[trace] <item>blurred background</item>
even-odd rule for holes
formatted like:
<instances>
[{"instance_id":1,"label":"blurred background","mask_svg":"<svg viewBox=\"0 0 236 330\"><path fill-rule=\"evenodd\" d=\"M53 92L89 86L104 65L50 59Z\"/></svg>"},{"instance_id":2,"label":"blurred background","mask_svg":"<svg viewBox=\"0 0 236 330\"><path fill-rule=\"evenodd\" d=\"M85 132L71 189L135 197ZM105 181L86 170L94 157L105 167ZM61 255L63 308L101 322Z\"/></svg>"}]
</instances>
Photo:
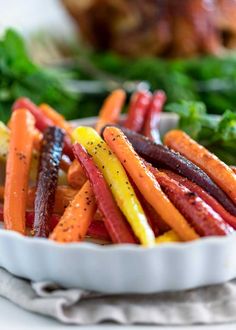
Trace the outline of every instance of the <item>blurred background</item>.
<instances>
[{"instance_id":1,"label":"blurred background","mask_svg":"<svg viewBox=\"0 0 236 330\"><path fill-rule=\"evenodd\" d=\"M24 95L29 97L37 103L46 102L52 105L69 119L79 118L96 115L105 96L114 88L123 87L129 94L138 88L163 89L167 95L167 104L183 100L204 102L209 113L222 114L227 108L236 112L236 58L235 54L236 42L236 0L230 0L98 0L50 0L44 1L0 0L0 31L1 35L0 48L0 110L1 120L8 120L11 105L17 97Z\"/></svg>"}]
</instances>

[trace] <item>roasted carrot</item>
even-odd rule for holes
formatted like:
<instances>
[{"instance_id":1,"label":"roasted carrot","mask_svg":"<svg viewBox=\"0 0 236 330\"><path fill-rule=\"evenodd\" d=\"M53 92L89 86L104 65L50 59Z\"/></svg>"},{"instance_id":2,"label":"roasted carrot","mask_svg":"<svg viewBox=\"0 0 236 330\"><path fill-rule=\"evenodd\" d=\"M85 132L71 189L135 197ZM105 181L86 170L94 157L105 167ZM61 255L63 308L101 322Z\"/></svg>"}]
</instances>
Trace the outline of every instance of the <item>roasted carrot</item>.
<instances>
[{"instance_id":1,"label":"roasted carrot","mask_svg":"<svg viewBox=\"0 0 236 330\"><path fill-rule=\"evenodd\" d=\"M231 168L224 163L218 158L204 147L199 144L188 136L187 134L180 130L172 130L165 135L164 141L167 146L179 152L206 172L218 186L222 188L225 193L231 198L236 206L236 177L234 173Z\"/></svg>"},{"instance_id":2,"label":"roasted carrot","mask_svg":"<svg viewBox=\"0 0 236 330\"><path fill-rule=\"evenodd\" d=\"M17 99L13 106L12 111L16 111L20 108L24 108L28 110L32 113L35 118L36 123L35 124L37 129L39 129L42 133L46 127L55 126L55 123L49 118L30 100L27 98L23 97L18 99ZM71 142L67 135L65 135L64 140L64 153L69 156L72 160L73 159L73 155Z\"/></svg>"},{"instance_id":3,"label":"roasted carrot","mask_svg":"<svg viewBox=\"0 0 236 330\"><path fill-rule=\"evenodd\" d=\"M147 115L145 121L143 130L143 134L151 140L157 143L161 143L160 135L158 127L159 127L160 121L160 117L162 110L164 104L166 100L166 94L162 91L161 90L154 93L149 106L148 108Z\"/></svg>"},{"instance_id":4,"label":"roasted carrot","mask_svg":"<svg viewBox=\"0 0 236 330\"><path fill-rule=\"evenodd\" d=\"M34 217L34 212L30 211L26 211L25 215L26 227L30 229L34 228L33 227ZM59 215L55 214L54 213L50 219L50 223L49 224L50 230L53 230L55 226L56 226L59 221L60 218ZM0 221L2 221L4 220L3 207L0 206Z\"/></svg>"},{"instance_id":5,"label":"roasted carrot","mask_svg":"<svg viewBox=\"0 0 236 330\"><path fill-rule=\"evenodd\" d=\"M80 163L84 170L92 186L93 190L97 203L99 209L103 216L103 220L109 234L114 244L115 243L136 243L135 238L120 210L117 205L107 184L100 170L96 166L92 158L81 145L77 143L73 147L74 154L76 158Z\"/></svg>"},{"instance_id":6,"label":"roasted carrot","mask_svg":"<svg viewBox=\"0 0 236 330\"><path fill-rule=\"evenodd\" d=\"M81 188L86 181L86 177L82 168L80 164L75 158L68 168L66 172L67 172L67 180L70 186L77 189ZM63 116L59 114L52 108L48 105L47 104L43 104L39 106L43 113L53 121L55 125L65 130L65 131L70 137L72 134L73 130L71 126L65 120Z\"/></svg>"},{"instance_id":7,"label":"roasted carrot","mask_svg":"<svg viewBox=\"0 0 236 330\"><path fill-rule=\"evenodd\" d=\"M87 236L91 237L90 238L102 240L110 242L111 240L103 221L93 219L89 226L86 235ZM32 229L35 215L34 212L30 211L26 211L26 227L30 229ZM56 214L53 214L50 219L49 228L50 226L50 231L53 231L56 226L59 222L60 220L60 216ZM4 207L0 206L0 222L4 221L3 208Z\"/></svg>"},{"instance_id":8,"label":"roasted carrot","mask_svg":"<svg viewBox=\"0 0 236 330\"><path fill-rule=\"evenodd\" d=\"M222 236L227 235L233 232L233 228L226 223L218 213L217 213L196 194L174 180L168 177L168 175L150 166L150 170L154 175L163 190L168 197L175 206L187 220L190 224L200 236Z\"/></svg>"},{"instance_id":9,"label":"roasted carrot","mask_svg":"<svg viewBox=\"0 0 236 330\"><path fill-rule=\"evenodd\" d=\"M99 134L102 128L107 124L115 124L118 122L120 114L125 101L126 95L123 89L118 89L114 91L106 98L104 102L99 114L99 117L96 126L96 130Z\"/></svg>"},{"instance_id":10,"label":"roasted carrot","mask_svg":"<svg viewBox=\"0 0 236 330\"><path fill-rule=\"evenodd\" d=\"M58 176L59 165L61 160L62 155L64 134L60 128L53 126L55 127L49 127L44 130L39 165L38 174L38 178L35 196L34 208L35 214L34 224L33 228L34 236L41 237L48 237L50 231L49 224L50 218L53 212Z\"/></svg>"},{"instance_id":11,"label":"roasted carrot","mask_svg":"<svg viewBox=\"0 0 236 330\"><path fill-rule=\"evenodd\" d=\"M57 187L55 198L54 208L53 212L55 213L62 214L64 213L65 209L73 199L78 191L77 189L74 189L67 186L62 186ZM33 209L34 205L36 188L35 187L31 187L28 191L27 202L27 208L29 209Z\"/></svg>"},{"instance_id":12,"label":"roasted carrot","mask_svg":"<svg viewBox=\"0 0 236 330\"><path fill-rule=\"evenodd\" d=\"M162 167L170 169L179 174L186 177L200 186L205 190L219 202L223 205L225 209L233 215L236 216L236 206L230 198L220 187L215 184L209 176L202 169L186 158L178 153L171 150L165 146L157 144L140 134L136 133L122 127L121 129L131 143L136 152L143 158L150 163L155 167Z\"/></svg>"},{"instance_id":13,"label":"roasted carrot","mask_svg":"<svg viewBox=\"0 0 236 330\"><path fill-rule=\"evenodd\" d=\"M103 221L95 220L93 220L90 225L86 234L86 236L88 236L92 238L108 241L110 242L111 240L110 236L107 230Z\"/></svg>"},{"instance_id":14,"label":"roasted carrot","mask_svg":"<svg viewBox=\"0 0 236 330\"><path fill-rule=\"evenodd\" d=\"M5 189L4 196L4 218L5 228L17 231L23 235L25 232L25 216L29 175L30 167L30 163L32 154L33 146L35 122L34 118L28 110L20 109L11 115L11 126L9 150L6 167Z\"/></svg>"},{"instance_id":15,"label":"roasted carrot","mask_svg":"<svg viewBox=\"0 0 236 330\"><path fill-rule=\"evenodd\" d=\"M131 182L138 199L139 200L147 218L149 225L153 231L153 232L156 238L159 234L160 236L160 231L158 226L157 223L156 218L160 219L159 215L158 215L152 207L152 206L148 204L139 191L134 185L130 179Z\"/></svg>"},{"instance_id":16,"label":"roasted carrot","mask_svg":"<svg viewBox=\"0 0 236 330\"><path fill-rule=\"evenodd\" d=\"M51 119L53 121L54 125L64 130L68 135L69 136L71 136L73 129L70 124L66 121L64 117L47 104L44 103L40 105L39 108L47 118Z\"/></svg>"},{"instance_id":17,"label":"roasted carrot","mask_svg":"<svg viewBox=\"0 0 236 330\"><path fill-rule=\"evenodd\" d=\"M132 130L136 132L141 132L141 131L143 127L146 115L151 99L152 96L150 92L145 90L141 90L143 91L138 91L134 93L131 99L130 106L128 112L127 118L124 124L125 127Z\"/></svg>"},{"instance_id":18,"label":"roasted carrot","mask_svg":"<svg viewBox=\"0 0 236 330\"><path fill-rule=\"evenodd\" d=\"M181 240L179 236L172 230L169 231L160 236L156 238L156 244L168 243L175 242L181 242Z\"/></svg>"},{"instance_id":19,"label":"roasted carrot","mask_svg":"<svg viewBox=\"0 0 236 330\"><path fill-rule=\"evenodd\" d=\"M76 195L65 211L59 222L50 235L50 239L63 243L68 242L75 242L83 240L87 232L96 210L96 204L94 195L89 181L87 181Z\"/></svg>"},{"instance_id":20,"label":"roasted carrot","mask_svg":"<svg viewBox=\"0 0 236 330\"><path fill-rule=\"evenodd\" d=\"M94 129L87 127L78 127L73 133L73 137L75 141L81 143L87 150L102 173L108 184L119 207L129 223L135 235L144 246L153 246L155 243L155 237L148 223L144 212L123 167L120 162L105 142Z\"/></svg>"},{"instance_id":21,"label":"roasted carrot","mask_svg":"<svg viewBox=\"0 0 236 330\"><path fill-rule=\"evenodd\" d=\"M150 204L142 197L141 202L141 204L148 218L149 219L150 219L151 226L156 236L163 234L171 229L169 225L165 222ZM143 200L143 204L142 202Z\"/></svg>"},{"instance_id":22,"label":"roasted carrot","mask_svg":"<svg viewBox=\"0 0 236 330\"><path fill-rule=\"evenodd\" d=\"M78 160L74 159L69 168L67 174L67 180L69 185L74 188L77 189L81 188L82 186L86 181L87 180L83 170Z\"/></svg>"},{"instance_id":23,"label":"roasted carrot","mask_svg":"<svg viewBox=\"0 0 236 330\"><path fill-rule=\"evenodd\" d=\"M0 122L0 160L5 161L6 161L7 156L9 147L10 131L5 125ZM38 151L40 150L41 146L42 138L42 134L39 130L35 128L34 133L34 140L33 147L34 151L32 160L31 165L31 170L30 177L31 179L35 179L35 168L37 167L38 155ZM60 163L60 167L63 171L67 172L71 163L68 157L67 156L63 156Z\"/></svg>"},{"instance_id":24,"label":"roasted carrot","mask_svg":"<svg viewBox=\"0 0 236 330\"><path fill-rule=\"evenodd\" d=\"M185 241L196 239L199 238L197 234L190 226L186 220L163 193L153 174L149 170L142 160L134 150L121 130L115 127L107 127L103 133L105 140L109 146L116 155L127 171L146 200L156 211L167 224Z\"/></svg>"},{"instance_id":25,"label":"roasted carrot","mask_svg":"<svg viewBox=\"0 0 236 330\"><path fill-rule=\"evenodd\" d=\"M181 184L187 188L191 191L195 193L207 204L217 213L230 225L235 229L236 229L236 217L232 215L228 212L225 209L217 200L210 195L208 193L195 183L191 181L186 178L179 175L169 170L163 169L161 171L166 173L168 176Z\"/></svg>"}]
</instances>

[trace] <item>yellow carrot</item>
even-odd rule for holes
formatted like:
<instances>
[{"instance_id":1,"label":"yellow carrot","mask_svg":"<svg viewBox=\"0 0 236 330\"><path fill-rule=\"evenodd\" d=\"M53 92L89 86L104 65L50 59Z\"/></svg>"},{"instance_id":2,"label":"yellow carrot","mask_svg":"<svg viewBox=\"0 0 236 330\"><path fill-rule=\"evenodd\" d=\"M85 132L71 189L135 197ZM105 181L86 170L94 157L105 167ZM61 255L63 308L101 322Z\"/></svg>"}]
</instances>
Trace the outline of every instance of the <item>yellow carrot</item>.
<instances>
[{"instance_id":1,"label":"yellow carrot","mask_svg":"<svg viewBox=\"0 0 236 330\"><path fill-rule=\"evenodd\" d=\"M87 149L88 153L92 156L94 161L103 174L119 207L129 222L136 236L144 246L151 246L155 244L155 238L142 208L130 183L125 171L120 162L107 145L94 129L87 127L79 127L73 131L73 137L75 141L80 143Z\"/></svg>"},{"instance_id":2,"label":"yellow carrot","mask_svg":"<svg viewBox=\"0 0 236 330\"><path fill-rule=\"evenodd\" d=\"M4 198L4 218L5 228L13 230L23 234L25 233L25 216L27 196L30 165L31 158L33 147L35 118L28 110L20 109L12 113L11 122L11 128L9 150L7 159Z\"/></svg>"},{"instance_id":3,"label":"yellow carrot","mask_svg":"<svg viewBox=\"0 0 236 330\"><path fill-rule=\"evenodd\" d=\"M156 238L156 244L159 244L173 242L181 242L181 240L179 236L172 230L169 231L160 236Z\"/></svg>"},{"instance_id":4,"label":"yellow carrot","mask_svg":"<svg viewBox=\"0 0 236 330\"><path fill-rule=\"evenodd\" d=\"M4 123L0 122L0 160L6 160L6 156L8 152L9 143L10 137L10 131L9 129Z\"/></svg>"}]
</instances>

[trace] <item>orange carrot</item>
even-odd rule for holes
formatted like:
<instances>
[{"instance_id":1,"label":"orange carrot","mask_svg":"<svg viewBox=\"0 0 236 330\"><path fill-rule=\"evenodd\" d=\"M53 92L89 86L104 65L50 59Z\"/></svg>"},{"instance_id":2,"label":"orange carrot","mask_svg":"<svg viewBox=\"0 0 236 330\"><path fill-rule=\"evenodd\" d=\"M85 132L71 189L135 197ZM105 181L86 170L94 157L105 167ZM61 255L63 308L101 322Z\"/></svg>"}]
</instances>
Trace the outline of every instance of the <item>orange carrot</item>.
<instances>
[{"instance_id":1,"label":"orange carrot","mask_svg":"<svg viewBox=\"0 0 236 330\"><path fill-rule=\"evenodd\" d=\"M70 157L68 157L65 155L63 155L61 160L60 163L60 169L61 169L66 173L68 172L71 165L72 164L69 158Z\"/></svg>"},{"instance_id":2,"label":"orange carrot","mask_svg":"<svg viewBox=\"0 0 236 330\"><path fill-rule=\"evenodd\" d=\"M148 203L152 206L165 222L185 241L196 239L199 237L196 233L190 226L186 220L174 206L162 191L153 174L149 170L142 160L134 150L121 130L115 127L107 127L103 133L105 140L123 165Z\"/></svg>"},{"instance_id":3,"label":"orange carrot","mask_svg":"<svg viewBox=\"0 0 236 330\"><path fill-rule=\"evenodd\" d=\"M118 89L114 91L113 91L106 99L100 111L98 120L95 128L98 133L100 133L101 129L107 124L115 124L118 122L120 113L121 113L122 107L125 101L126 95L123 89Z\"/></svg>"},{"instance_id":4,"label":"orange carrot","mask_svg":"<svg viewBox=\"0 0 236 330\"><path fill-rule=\"evenodd\" d=\"M41 104L39 107L40 109L44 114L46 116L53 121L54 124L62 129L70 136L71 136L73 130L70 124L66 121L64 117L47 104Z\"/></svg>"},{"instance_id":5,"label":"orange carrot","mask_svg":"<svg viewBox=\"0 0 236 330\"><path fill-rule=\"evenodd\" d=\"M69 185L74 188L77 189L81 188L82 186L86 181L87 180L83 170L81 166L78 161L78 160L75 159L71 164L68 170L67 175L67 180Z\"/></svg>"},{"instance_id":6,"label":"orange carrot","mask_svg":"<svg viewBox=\"0 0 236 330\"><path fill-rule=\"evenodd\" d=\"M76 195L70 204L66 209L59 222L55 228L50 236L50 239L63 243L64 242L75 242L83 240L83 239L87 232L96 210L96 204L94 195L89 181L87 181L81 189Z\"/></svg>"},{"instance_id":7,"label":"orange carrot","mask_svg":"<svg viewBox=\"0 0 236 330\"><path fill-rule=\"evenodd\" d=\"M71 200L73 200L74 197L78 191L76 188L76 190L71 188L70 187L61 185L57 187L56 195L55 198L54 213L60 214L64 213L65 209L69 204ZM35 187L32 187L28 189L27 200L27 208L29 209L33 209L34 205L35 193ZM4 198L4 187L0 185L0 202L3 202Z\"/></svg>"},{"instance_id":8,"label":"orange carrot","mask_svg":"<svg viewBox=\"0 0 236 330\"><path fill-rule=\"evenodd\" d=\"M236 175L236 166L231 166L231 168Z\"/></svg>"},{"instance_id":9,"label":"orange carrot","mask_svg":"<svg viewBox=\"0 0 236 330\"><path fill-rule=\"evenodd\" d=\"M20 109L13 113L11 119L11 126L9 150L6 167L6 174L4 198L4 218L5 228L13 230L23 234L25 233L25 215L27 198L28 182L30 168L30 164L33 147L35 122L33 115L27 110L23 109Z\"/></svg>"},{"instance_id":10,"label":"orange carrot","mask_svg":"<svg viewBox=\"0 0 236 330\"><path fill-rule=\"evenodd\" d=\"M165 135L164 142L167 146L182 154L184 156L197 165L207 173L211 178L231 199L236 206L236 177L232 169L224 163L216 156L210 152L205 148L189 137L187 134L180 130L172 130Z\"/></svg>"},{"instance_id":11,"label":"orange carrot","mask_svg":"<svg viewBox=\"0 0 236 330\"><path fill-rule=\"evenodd\" d=\"M54 209L54 213L60 214L64 214L65 209L73 199L77 193L79 191L66 186L58 186L56 191ZM33 209L34 205L35 195L35 191L36 189L37 188L33 187L28 190L27 204L27 208L29 209Z\"/></svg>"}]
</instances>

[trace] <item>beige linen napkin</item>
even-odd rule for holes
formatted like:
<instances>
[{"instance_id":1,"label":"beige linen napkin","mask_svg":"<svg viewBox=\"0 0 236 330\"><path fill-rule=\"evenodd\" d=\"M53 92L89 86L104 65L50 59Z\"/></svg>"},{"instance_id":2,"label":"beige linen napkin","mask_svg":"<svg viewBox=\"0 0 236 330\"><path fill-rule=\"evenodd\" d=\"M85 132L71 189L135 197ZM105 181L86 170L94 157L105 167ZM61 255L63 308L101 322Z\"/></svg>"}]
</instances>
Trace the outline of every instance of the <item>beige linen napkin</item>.
<instances>
[{"instance_id":1,"label":"beige linen napkin","mask_svg":"<svg viewBox=\"0 0 236 330\"><path fill-rule=\"evenodd\" d=\"M186 325L200 323L204 324L234 322L236 321L236 280L227 283L223 285L219 285L183 292L142 295L112 295L102 294L76 289L62 289L51 283L34 283L15 277L6 271L0 268L0 296L3 296L22 308L43 315L52 317L64 323L84 325L91 324L96 324L106 321L110 321L122 324L137 324Z\"/></svg>"}]
</instances>

